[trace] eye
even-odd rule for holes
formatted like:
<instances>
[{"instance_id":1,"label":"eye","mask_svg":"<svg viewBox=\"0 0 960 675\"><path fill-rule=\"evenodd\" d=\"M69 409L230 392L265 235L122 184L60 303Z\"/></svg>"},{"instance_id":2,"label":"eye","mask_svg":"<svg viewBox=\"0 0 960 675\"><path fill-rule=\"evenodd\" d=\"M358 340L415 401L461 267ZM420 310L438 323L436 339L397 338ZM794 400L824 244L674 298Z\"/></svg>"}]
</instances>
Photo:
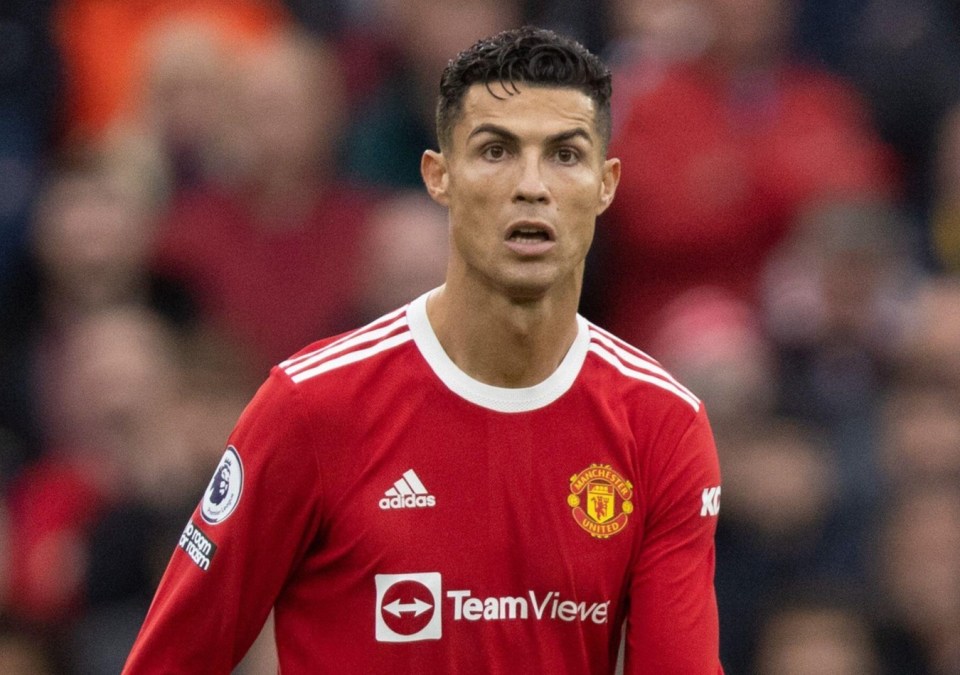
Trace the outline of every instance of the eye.
<instances>
[{"instance_id":1,"label":"eye","mask_svg":"<svg viewBox=\"0 0 960 675\"><path fill-rule=\"evenodd\" d=\"M578 151L569 147L562 147L557 149L555 156L558 162L565 165L574 164L579 160L580 156Z\"/></svg>"},{"instance_id":2,"label":"eye","mask_svg":"<svg viewBox=\"0 0 960 675\"><path fill-rule=\"evenodd\" d=\"M484 147L481 154L483 158L492 161L497 161L502 159L506 156L507 152L504 146L497 144L491 144Z\"/></svg>"}]
</instances>

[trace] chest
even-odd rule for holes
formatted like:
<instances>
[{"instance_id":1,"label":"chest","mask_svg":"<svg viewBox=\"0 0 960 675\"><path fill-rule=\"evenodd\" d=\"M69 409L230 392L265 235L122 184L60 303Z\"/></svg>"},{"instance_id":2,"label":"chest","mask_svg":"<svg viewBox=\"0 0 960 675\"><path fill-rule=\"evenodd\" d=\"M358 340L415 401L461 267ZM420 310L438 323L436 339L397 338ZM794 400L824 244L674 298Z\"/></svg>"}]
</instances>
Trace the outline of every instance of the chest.
<instances>
[{"instance_id":1,"label":"chest","mask_svg":"<svg viewBox=\"0 0 960 675\"><path fill-rule=\"evenodd\" d=\"M521 611L529 613L589 613L621 594L633 552L642 533L643 496L637 489L637 452L633 438L601 415L538 414L508 415L438 405L420 407L392 423L370 424L345 447L331 449L324 477L325 524L321 549L324 567L342 570L362 585L374 576L429 572L440 575L454 614L498 617Z\"/></svg>"}]
</instances>

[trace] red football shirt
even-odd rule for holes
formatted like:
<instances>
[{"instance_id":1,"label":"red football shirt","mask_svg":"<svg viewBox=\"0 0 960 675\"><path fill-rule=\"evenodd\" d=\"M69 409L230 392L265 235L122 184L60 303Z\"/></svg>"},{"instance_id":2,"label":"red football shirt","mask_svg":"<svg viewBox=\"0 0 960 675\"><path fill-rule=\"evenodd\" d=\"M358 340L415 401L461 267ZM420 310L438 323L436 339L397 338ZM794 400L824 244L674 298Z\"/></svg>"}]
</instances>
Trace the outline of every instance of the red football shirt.
<instances>
[{"instance_id":1,"label":"red football shirt","mask_svg":"<svg viewBox=\"0 0 960 675\"><path fill-rule=\"evenodd\" d=\"M579 334L559 368L545 381L530 388L506 389L480 383L459 370L443 351L426 317L426 296L360 330L318 343L277 367L243 414L199 507L188 522L124 672L227 673L242 657L274 607L276 640L283 675L329 672L386 673L613 673L623 633L626 673L720 673L713 542L721 487L716 451L702 403L647 356L579 317Z\"/></svg>"}]
</instances>

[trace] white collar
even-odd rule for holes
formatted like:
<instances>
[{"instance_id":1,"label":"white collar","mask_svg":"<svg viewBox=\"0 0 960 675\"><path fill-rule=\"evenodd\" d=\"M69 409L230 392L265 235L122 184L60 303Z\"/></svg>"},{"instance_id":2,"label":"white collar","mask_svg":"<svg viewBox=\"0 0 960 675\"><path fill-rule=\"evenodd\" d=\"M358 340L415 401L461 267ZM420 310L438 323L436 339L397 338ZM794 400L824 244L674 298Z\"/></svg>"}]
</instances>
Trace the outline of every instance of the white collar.
<instances>
[{"instance_id":1,"label":"white collar","mask_svg":"<svg viewBox=\"0 0 960 675\"><path fill-rule=\"evenodd\" d=\"M415 343L424 358L439 379L454 393L476 405L499 412L512 413L532 411L549 405L570 389L579 373L587 353L590 339L587 320L578 314L577 319L578 330L576 338L557 369L545 380L533 386L521 388L507 388L488 385L473 378L461 370L449 357L439 342L427 316L426 301L432 291L419 297L410 303L407 312L408 324Z\"/></svg>"}]
</instances>

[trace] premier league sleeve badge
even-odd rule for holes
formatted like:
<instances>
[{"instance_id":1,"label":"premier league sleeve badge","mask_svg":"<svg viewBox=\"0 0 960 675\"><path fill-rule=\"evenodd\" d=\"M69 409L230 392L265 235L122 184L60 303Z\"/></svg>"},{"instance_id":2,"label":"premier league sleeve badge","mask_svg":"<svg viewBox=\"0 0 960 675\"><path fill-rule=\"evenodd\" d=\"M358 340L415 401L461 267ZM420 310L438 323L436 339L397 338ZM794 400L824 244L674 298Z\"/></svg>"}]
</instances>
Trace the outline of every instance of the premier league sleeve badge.
<instances>
[{"instance_id":1,"label":"premier league sleeve badge","mask_svg":"<svg viewBox=\"0 0 960 675\"><path fill-rule=\"evenodd\" d=\"M244 476L242 463L238 452L234 446L228 446L206 490L201 504L200 513L203 520L210 525L216 525L227 519L234 511L239 502L242 493Z\"/></svg>"}]
</instances>

